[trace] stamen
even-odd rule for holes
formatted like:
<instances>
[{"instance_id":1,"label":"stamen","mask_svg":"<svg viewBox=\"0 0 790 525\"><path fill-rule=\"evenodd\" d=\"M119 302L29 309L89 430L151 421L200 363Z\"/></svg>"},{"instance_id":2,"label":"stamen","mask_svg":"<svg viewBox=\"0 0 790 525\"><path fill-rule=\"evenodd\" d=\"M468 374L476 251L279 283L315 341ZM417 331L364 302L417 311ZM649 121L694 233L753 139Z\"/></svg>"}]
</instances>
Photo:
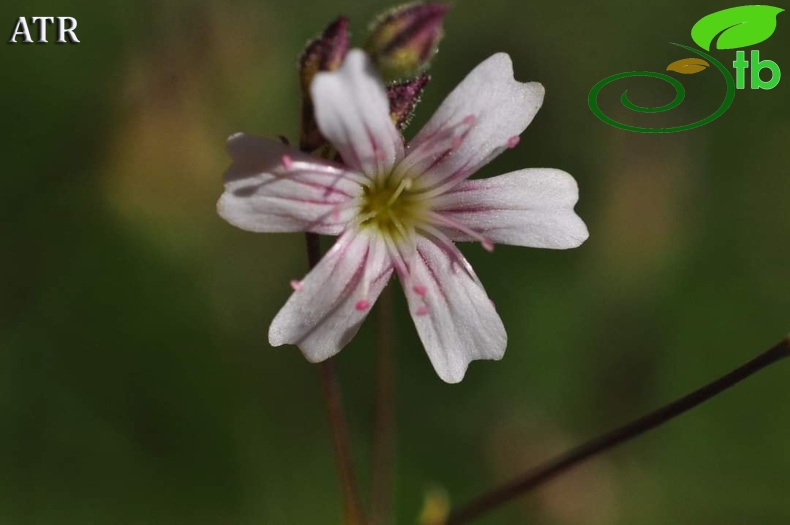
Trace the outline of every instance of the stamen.
<instances>
[{"instance_id":1,"label":"stamen","mask_svg":"<svg viewBox=\"0 0 790 525\"><path fill-rule=\"evenodd\" d=\"M494 248L494 243L488 239L486 237L481 243L482 246L485 250L489 252L493 252Z\"/></svg>"},{"instance_id":2,"label":"stamen","mask_svg":"<svg viewBox=\"0 0 790 525\"><path fill-rule=\"evenodd\" d=\"M479 242L480 242L483 247L486 251L492 252L494 248L494 243L488 238L457 221L435 212L430 212L431 219L446 226L453 228L468 235Z\"/></svg>"},{"instance_id":3,"label":"stamen","mask_svg":"<svg viewBox=\"0 0 790 525\"><path fill-rule=\"evenodd\" d=\"M415 311L416 315L420 316L424 316L430 314L430 310L427 305L422 305Z\"/></svg>"},{"instance_id":4,"label":"stamen","mask_svg":"<svg viewBox=\"0 0 790 525\"><path fill-rule=\"evenodd\" d=\"M369 309L371 305L369 301L364 299L357 301L355 308L358 312L363 312Z\"/></svg>"},{"instance_id":5,"label":"stamen","mask_svg":"<svg viewBox=\"0 0 790 525\"><path fill-rule=\"evenodd\" d=\"M284 154L281 159L282 163L286 170L290 171L293 167L293 162L292 158L288 155Z\"/></svg>"},{"instance_id":6,"label":"stamen","mask_svg":"<svg viewBox=\"0 0 790 525\"><path fill-rule=\"evenodd\" d=\"M291 288L296 292L302 291L303 287L303 286L301 282L297 280L291 280L290 283Z\"/></svg>"},{"instance_id":7,"label":"stamen","mask_svg":"<svg viewBox=\"0 0 790 525\"><path fill-rule=\"evenodd\" d=\"M507 140L507 147L511 149L515 148L520 142L520 136L514 136Z\"/></svg>"},{"instance_id":8,"label":"stamen","mask_svg":"<svg viewBox=\"0 0 790 525\"><path fill-rule=\"evenodd\" d=\"M404 190L409 190L412 186L412 179L407 177L402 180L394 193L390 198L387 203L385 207L390 207L394 203Z\"/></svg>"},{"instance_id":9,"label":"stamen","mask_svg":"<svg viewBox=\"0 0 790 525\"><path fill-rule=\"evenodd\" d=\"M410 174L413 176L423 173L439 162L454 150L461 146L465 137L477 120L477 116L469 114L460 121L444 124L430 136L425 139L419 146L409 152L406 158L398 165L393 174L396 180L400 180Z\"/></svg>"},{"instance_id":10,"label":"stamen","mask_svg":"<svg viewBox=\"0 0 790 525\"><path fill-rule=\"evenodd\" d=\"M373 218L378 215L378 211L373 211L366 213L357 217L357 220L360 224L365 222L368 220Z\"/></svg>"},{"instance_id":11,"label":"stamen","mask_svg":"<svg viewBox=\"0 0 790 525\"><path fill-rule=\"evenodd\" d=\"M482 285L474 272L470 264L466 261L458 250L453 242L443 231L431 224L422 224L420 227L427 236L432 237L432 240L450 256L451 267L457 267L465 272L472 280L482 287Z\"/></svg>"},{"instance_id":12,"label":"stamen","mask_svg":"<svg viewBox=\"0 0 790 525\"><path fill-rule=\"evenodd\" d=\"M391 214L390 217L391 222L393 223L398 231L402 237L407 239L412 238L399 218L393 214Z\"/></svg>"},{"instance_id":13,"label":"stamen","mask_svg":"<svg viewBox=\"0 0 790 525\"><path fill-rule=\"evenodd\" d=\"M315 220L308 224L308 228L310 228L323 224L325 220L331 217L334 221L338 222L342 219L341 213L350 208L358 207L359 203L357 199L348 199L350 200L335 205L329 210Z\"/></svg>"},{"instance_id":14,"label":"stamen","mask_svg":"<svg viewBox=\"0 0 790 525\"><path fill-rule=\"evenodd\" d=\"M419 284L413 286L413 291L418 295L424 298L427 294L427 288L423 285L419 285Z\"/></svg>"},{"instance_id":15,"label":"stamen","mask_svg":"<svg viewBox=\"0 0 790 525\"><path fill-rule=\"evenodd\" d=\"M403 279L410 273L406 263L403 255L398 247L390 236L384 236L385 244L391 260L399 274Z\"/></svg>"},{"instance_id":16,"label":"stamen","mask_svg":"<svg viewBox=\"0 0 790 525\"><path fill-rule=\"evenodd\" d=\"M333 177L332 184L327 186L331 187L342 179L349 179L364 187L371 182L368 177L342 166L337 165L330 162L322 163L310 162L310 170L318 175L325 175ZM294 168L297 163L302 164L302 161L294 161L291 158Z\"/></svg>"}]
</instances>

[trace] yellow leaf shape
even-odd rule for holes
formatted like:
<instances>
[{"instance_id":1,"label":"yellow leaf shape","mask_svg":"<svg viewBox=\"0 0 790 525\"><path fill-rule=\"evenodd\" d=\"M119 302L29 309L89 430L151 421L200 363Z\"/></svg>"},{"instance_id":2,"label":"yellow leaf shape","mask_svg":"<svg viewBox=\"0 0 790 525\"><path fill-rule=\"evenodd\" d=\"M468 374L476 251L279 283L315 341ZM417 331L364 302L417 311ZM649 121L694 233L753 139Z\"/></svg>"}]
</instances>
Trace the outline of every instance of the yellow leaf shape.
<instances>
[{"instance_id":1,"label":"yellow leaf shape","mask_svg":"<svg viewBox=\"0 0 790 525\"><path fill-rule=\"evenodd\" d=\"M667 66L666 71L672 71L683 74L694 74L703 71L711 65L708 62L699 58L689 58L676 61Z\"/></svg>"}]
</instances>

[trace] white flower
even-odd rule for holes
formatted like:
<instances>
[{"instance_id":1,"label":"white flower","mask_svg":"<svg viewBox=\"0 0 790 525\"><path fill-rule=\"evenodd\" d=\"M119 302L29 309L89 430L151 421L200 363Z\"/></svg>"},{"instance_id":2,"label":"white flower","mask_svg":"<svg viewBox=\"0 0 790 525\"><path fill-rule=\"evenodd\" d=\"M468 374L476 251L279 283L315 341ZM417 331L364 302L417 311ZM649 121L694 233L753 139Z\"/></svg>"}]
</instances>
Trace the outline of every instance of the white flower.
<instances>
[{"instance_id":1,"label":"white flower","mask_svg":"<svg viewBox=\"0 0 790 525\"><path fill-rule=\"evenodd\" d=\"M482 62L460 83L406 148L390 117L388 100L383 86L362 50L351 50L339 70L317 74L310 88L318 127L343 158L344 165L322 160L270 139L238 134L229 137L228 148L233 161L225 176L225 190L218 203L218 213L236 227L255 232L311 232L340 236L332 248L302 282L293 281L294 292L271 324L268 337L271 345L296 344L310 362L320 362L338 353L352 338L395 270L402 284L416 328L435 369L444 382L460 382L470 361L477 359L501 359L508 339L499 316L468 262L454 245L454 241L477 241L490 250L495 243L558 249L577 247L589 236L585 224L572 210L578 198L577 184L569 174L556 169L526 169L483 180L466 179L509 147L514 147L543 102L544 89L540 84L515 82L509 55L499 53Z\"/></svg>"}]
</instances>

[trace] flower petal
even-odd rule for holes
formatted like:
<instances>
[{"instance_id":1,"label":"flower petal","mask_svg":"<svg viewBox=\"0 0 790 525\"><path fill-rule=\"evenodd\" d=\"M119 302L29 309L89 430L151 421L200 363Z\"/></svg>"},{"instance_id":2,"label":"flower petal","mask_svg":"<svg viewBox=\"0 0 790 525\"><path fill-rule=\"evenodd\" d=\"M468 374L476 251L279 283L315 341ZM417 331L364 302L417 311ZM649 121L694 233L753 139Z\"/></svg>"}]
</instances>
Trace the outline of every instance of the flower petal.
<instances>
[{"instance_id":1,"label":"flower petal","mask_svg":"<svg viewBox=\"0 0 790 525\"><path fill-rule=\"evenodd\" d=\"M392 269L386 248L381 238L366 231L351 230L340 237L335 244L314 269L306 276L274 319L269 330L269 342L273 347L291 343L297 345L310 362L320 362L336 354L352 339L391 276Z\"/></svg>"},{"instance_id":2,"label":"flower petal","mask_svg":"<svg viewBox=\"0 0 790 525\"><path fill-rule=\"evenodd\" d=\"M391 120L389 102L385 88L364 52L358 49L349 51L342 66L337 71L317 73L311 87L311 94L315 109L316 120L322 133L336 148L347 165L372 177L389 173L393 165L403 158L403 142L400 134Z\"/></svg>"},{"instance_id":3,"label":"flower petal","mask_svg":"<svg viewBox=\"0 0 790 525\"><path fill-rule=\"evenodd\" d=\"M425 237L417 241L416 255L410 265L410 274L402 279L412 317L430 360L440 378L449 383L456 383L462 381L469 363L473 360L486 359L498 360L503 357L507 341L505 329L493 305L469 264L458 250L451 244L440 246Z\"/></svg>"},{"instance_id":4,"label":"flower petal","mask_svg":"<svg viewBox=\"0 0 790 525\"><path fill-rule=\"evenodd\" d=\"M250 231L259 232L282 232L305 231L325 234L338 235L356 212L355 200L361 191L360 181L364 180L361 175L347 171L343 166L316 158L273 140L240 133L229 137L227 147L233 162L225 174L225 190L217 204L218 214L234 226Z\"/></svg>"},{"instance_id":5,"label":"flower petal","mask_svg":"<svg viewBox=\"0 0 790 525\"><path fill-rule=\"evenodd\" d=\"M414 177L423 176L418 181L424 188L446 183L456 183L467 178L502 152L516 143L518 137L533 119L543 101L544 89L540 83L522 83L514 80L512 62L506 53L498 53L479 64L448 96L425 126L409 145L406 159L397 167L397 172Z\"/></svg>"},{"instance_id":6,"label":"flower petal","mask_svg":"<svg viewBox=\"0 0 790 525\"><path fill-rule=\"evenodd\" d=\"M578 187L572 176L561 170L545 168L541 169L526 169L486 179L464 181L436 199L435 211L446 218L478 233L492 242L531 247L561 249L573 248L582 244L589 236L587 227L573 210L578 198ZM446 228L448 235L455 241L478 240L454 228Z\"/></svg>"}]
</instances>

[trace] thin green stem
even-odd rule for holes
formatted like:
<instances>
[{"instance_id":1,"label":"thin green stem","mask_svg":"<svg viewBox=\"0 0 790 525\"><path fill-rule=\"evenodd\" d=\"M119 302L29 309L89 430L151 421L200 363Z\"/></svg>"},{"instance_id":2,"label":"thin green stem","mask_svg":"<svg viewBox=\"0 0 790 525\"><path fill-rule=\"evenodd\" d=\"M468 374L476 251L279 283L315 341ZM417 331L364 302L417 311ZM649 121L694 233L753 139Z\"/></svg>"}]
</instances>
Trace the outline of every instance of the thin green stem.
<instances>
[{"instance_id":1,"label":"thin green stem","mask_svg":"<svg viewBox=\"0 0 790 525\"><path fill-rule=\"evenodd\" d=\"M660 426L694 408L780 360L790 356L790 337L784 339L765 352L729 373L677 400L632 422L594 439L475 499L451 512L444 525L456 525L468 523L485 514L548 482L585 461Z\"/></svg>"},{"instance_id":2,"label":"thin green stem","mask_svg":"<svg viewBox=\"0 0 790 525\"><path fill-rule=\"evenodd\" d=\"M394 372L393 337L392 296L388 286L381 294L376 307L378 359L375 424L373 449L372 496L372 522L376 525L388 525L391 521L391 508L395 429Z\"/></svg>"}]
</instances>

